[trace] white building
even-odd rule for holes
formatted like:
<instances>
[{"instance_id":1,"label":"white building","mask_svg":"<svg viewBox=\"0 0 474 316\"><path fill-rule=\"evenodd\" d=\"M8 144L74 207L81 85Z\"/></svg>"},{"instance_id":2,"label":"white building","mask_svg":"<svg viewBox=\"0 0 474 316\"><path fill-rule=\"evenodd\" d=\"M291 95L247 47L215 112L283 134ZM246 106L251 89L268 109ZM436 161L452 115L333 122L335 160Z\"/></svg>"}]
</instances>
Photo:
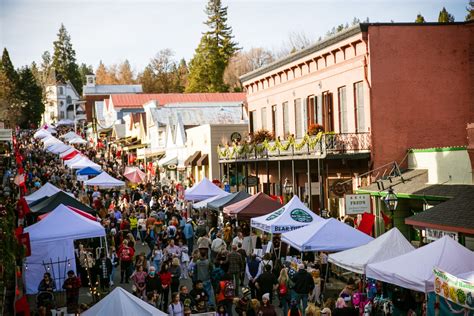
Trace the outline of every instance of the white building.
<instances>
[{"instance_id":1,"label":"white building","mask_svg":"<svg viewBox=\"0 0 474 316\"><path fill-rule=\"evenodd\" d=\"M46 98L45 111L43 115L43 121L48 124L55 123L61 120L71 120L84 118L85 110L84 106L80 101L80 96L69 80L65 83L57 83L54 85L48 85L46 88ZM74 113L74 109L76 109L76 116Z\"/></svg>"}]
</instances>

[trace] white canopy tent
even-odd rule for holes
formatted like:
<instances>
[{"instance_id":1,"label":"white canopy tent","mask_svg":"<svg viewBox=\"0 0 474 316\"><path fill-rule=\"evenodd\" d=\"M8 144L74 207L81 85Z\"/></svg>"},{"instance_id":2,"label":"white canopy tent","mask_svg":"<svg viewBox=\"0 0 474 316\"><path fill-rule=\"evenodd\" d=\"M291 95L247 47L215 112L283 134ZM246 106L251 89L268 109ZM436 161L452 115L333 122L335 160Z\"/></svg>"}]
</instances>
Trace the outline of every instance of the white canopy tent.
<instances>
[{"instance_id":1,"label":"white canopy tent","mask_svg":"<svg viewBox=\"0 0 474 316\"><path fill-rule=\"evenodd\" d=\"M59 121L56 124L56 126L61 126L74 125L74 121L69 119L63 119Z\"/></svg>"},{"instance_id":2,"label":"white canopy tent","mask_svg":"<svg viewBox=\"0 0 474 316\"><path fill-rule=\"evenodd\" d=\"M41 128L43 129L40 129L36 132L34 133L33 137L37 139L42 139L47 137L52 136L50 132L49 132L45 129Z\"/></svg>"},{"instance_id":3,"label":"white canopy tent","mask_svg":"<svg viewBox=\"0 0 474 316\"><path fill-rule=\"evenodd\" d=\"M327 251L332 252L346 250L366 244L374 239L366 234L352 227L333 218L331 218L326 220L317 222L316 223L293 231L287 232L282 234L282 241L286 243L300 251Z\"/></svg>"},{"instance_id":4,"label":"white canopy tent","mask_svg":"<svg viewBox=\"0 0 474 316\"><path fill-rule=\"evenodd\" d=\"M199 182L192 187L185 190L185 199L191 201L201 201L218 195L222 195L225 191L221 189L210 181L205 177Z\"/></svg>"},{"instance_id":5,"label":"white canopy tent","mask_svg":"<svg viewBox=\"0 0 474 316\"><path fill-rule=\"evenodd\" d=\"M73 164L77 162L82 160L82 159L86 157L80 154L77 154L76 156L71 159L65 161L64 164L68 167L69 167Z\"/></svg>"},{"instance_id":6,"label":"white canopy tent","mask_svg":"<svg viewBox=\"0 0 474 316\"><path fill-rule=\"evenodd\" d=\"M104 188L107 188L120 187L125 185L125 182L114 178L104 171L104 172L93 178L84 182L85 185L90 186L96 186Z\"/></svg>"},{"instance_id":7,"label":"white canopy tent","mask_svg":"<svg viewBox=\"0 0 474 316\"><path fill-rule=\"evenodd\" d=\"M77 138L73 138L66 141L70 144L86 144L87 142L87 141L79 137L75 137Z\"/></svg>"},{"instance_id":8,"label":"white canopy tent","mask_svg":"<svg viewBox=\"0 0 474 316\"><path fill-rule=\"evenodd\" d=\"M51 137L50 137L42 139L43 143L43 148L46 149L50 146L55 144L62 143L64 143L55 137L53 136Z\"/></svg>"},{"instance_id":9,"label":"white canopy tent","mask_svg":"<svg viewBox=\"0 0 474 316\"><path fill-rule=\"evenodd\" d=\"M474 252L466 248L450 237L445 236L436 241L421 247L413 251L391 259L366 265L366 276L378 280L388 283L393 284L409 289L425 293L434 291L434 277L433 268L436 267L453 275L458 275L469 272L474 270Z\"/></svg>"},{"instance_id":10,"label":"white canopy tent","mask_svg":"<svg viewBox=\"0 0 474 316\"><path fill-rule=\"evenodd\" d=\"M61 142L61 143L54 144L46 149L48 151L55 154L59 154L66 151L67 150L71 148L72 147L68 145Z\"/></svg>"},{"instance_id":11,"label":"white canopy tent","mask_svg":"<svg viewBox=\"0 0 474 316\"><path fill-rule=\"evenodd\" d=\"M390 259L404 254L414 250L415 249L401 233L397 228L393 228L377 238L362 246L329 255L328 261L338 266L350 271L361 274L365 274L366 265L370 263L374 263Z\"/></svg>"},{"instance_id":12,"label":"white canopy tent","mask_svg":"<svg viewBox=\"0 0 474 316\"><path fill-rule=\"evenodd\" d=\"M290 231L318 222L324 221L323 217L320 217L307 208L296 195L288 202L288 203L277 210L271 213L251 219L251 227L256 228L269 233L281 233Z\"/></svg>"},{"instance_id":13,"label":"white canopy tent","mask_svg":"<svg viewBox=\"0 0 474 316\"><path fill-rule=\"evenodd\" d=\"M29 233L31 248L31 256L27 257L24 264L24 270L26 289L27 294L35 294L46 268L43 262L51 264L49 266L52 277L56 279L56 288L60 289L68 270L76 271L74 248L73 240L98 237L105 237L105 230L100 223L91 220L73 211L60 203L49 215L39 222L26 228L25 232Z\"/></svg>"},{"instance_id":14,"label":"white canopy tent","mask_svg":"<svg viewBox=\"0 0 474 316\"><path fill-rule=\"evenodd\" d=\"M121 287L117 287L101 300L80 315L85 316L106 315L121 316L141 315L146 316L163 316L168 314L161 311L128 292Z\"/></svg>"},{"instance_id":15,"label":"white canopy tent","mask_svg":"<svg viewBox=\"0 0 474 316\"><path fill-rule=\"evenodd\" d=\"M69 167L72 169L82 169L87 167L91 167L95 169L100 170L101 168L101 166L93 162L88 158L84 156L79 160L71 164L69 164Z\"/></svg>"},{"instance_id":16,"label":"white canopy tent","mask_svg":"<svg viewBox=\"0 0 474 316\"><path fill-rule=\"evenodd\" d=\"M199 209L206 208L208 203L218 199L229 195L230 193L223 191L225 192L220 195L217 195L201 201L196 203L193 203L192 207L195 209Z\"/></svg>"},{"instance_id":17,"label":"white canopy tent","mask_svg":"<svg viewBox=\"0 0 474 316\"><path fill-rule=\"evenodd\" d=\"M41 187L41 188L29 195L25 197L26 202L29 204L40 199L44 197L48 197L53 195L61 190L52 184L48 182Z\"/></svg>"},{"instance_id":18,"label":"white canopy tent","mask_svg":"<svg viewBox=\"0 0 474 316\"><path fill-rule=\"evenodd\" d=\"M65 157L75 151L76 151L78 150L72 147L71 148L60 154L59 156L61 159Z\"/></svg>"},{"instance_id":19,"label":"white canopy tent","mask_svg":"<svg viewBox=\"0 0 474 316\"><path fill-rule=\"evenodd\" d=\"M59 138L61 138L67 140L79 137L81 136L79 135L73 131L71 131L63 135L59 136Z\"/></svg>"}]
</instances>

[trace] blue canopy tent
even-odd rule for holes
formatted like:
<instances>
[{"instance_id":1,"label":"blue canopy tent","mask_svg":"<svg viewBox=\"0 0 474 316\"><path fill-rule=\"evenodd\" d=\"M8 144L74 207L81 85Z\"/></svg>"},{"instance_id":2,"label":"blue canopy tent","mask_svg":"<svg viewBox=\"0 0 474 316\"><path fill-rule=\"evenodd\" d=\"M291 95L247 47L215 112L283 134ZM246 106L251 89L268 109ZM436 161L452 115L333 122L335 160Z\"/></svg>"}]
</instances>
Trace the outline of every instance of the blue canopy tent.
<instances>
[{"instance_id":1,"label":"blue canopy tent","mask_svg":"<svg viewBox=\"0 0 474 316\"><path fill-rule=\"evenodd\" d=\"M81 169L76 172L76 175L85 176L95 176L101 173L101 171L93 168L91 167L86 167L82 169Z\"/></svg>"}]
</instances>

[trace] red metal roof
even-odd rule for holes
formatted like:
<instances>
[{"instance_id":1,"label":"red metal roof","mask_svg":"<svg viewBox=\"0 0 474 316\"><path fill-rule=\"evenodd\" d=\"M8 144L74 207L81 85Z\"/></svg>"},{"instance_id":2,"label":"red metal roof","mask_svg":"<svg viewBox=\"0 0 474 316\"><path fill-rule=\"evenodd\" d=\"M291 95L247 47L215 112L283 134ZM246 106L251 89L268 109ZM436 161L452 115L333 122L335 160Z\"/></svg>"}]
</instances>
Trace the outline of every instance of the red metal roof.
<instances>
[{"instance_id":1,"label":"red metal roof","mask_svg":"<svg viewBox=\"0 0 474 316\"><path fill-rule=\"evenodd\" d=\"M171 93L167 94L119 94L111 95L111 100L114 106L120 108L126 107L127 108L141 108L147 101L156 100L159 105L163 105L173 103L187 103L210 102L236 102L245 101L246 97L245 93L187 93L183 94L177 93Z\"/></svg>"}]
</instances>

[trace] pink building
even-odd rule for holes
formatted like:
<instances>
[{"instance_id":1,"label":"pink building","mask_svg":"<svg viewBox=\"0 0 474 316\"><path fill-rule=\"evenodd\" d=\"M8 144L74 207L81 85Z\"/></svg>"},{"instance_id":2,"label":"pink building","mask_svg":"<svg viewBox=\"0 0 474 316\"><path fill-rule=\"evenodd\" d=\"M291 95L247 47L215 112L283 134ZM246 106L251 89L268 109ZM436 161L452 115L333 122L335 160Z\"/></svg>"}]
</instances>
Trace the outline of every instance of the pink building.
<instances>
[{"instance_id":1,"label":"pink building","mask_svg":"<svg viewBox=\"0 0 474 316\"><path fill-rule=\"evenodd\" d=\"M282 182L287 178L294 193L311 196L308 201L313 209L326 208L337 213L343 205L342 196L355 186L367 184L371 180L358 175L394 162L402 163L409 148L419 148L467 145L466 125L474 120L474 106L472 65L474 22L443 24L415 24L411 23L361 24L245 75L240 78L246 90L251 133L265 128L281 139L294 134L297 146L291 145L289 151L270 151L276 146L257 149L254 154L243 151L221 156L225 172L233 174L238 183L239 175L257 175L260 185L255 188L277 195L284 193ZM312 123L323 125L325 131L333 133L323 136L317 146L300 143ZM311 187L308 182L315 182Z\"/></svg>"}]
</instances>

